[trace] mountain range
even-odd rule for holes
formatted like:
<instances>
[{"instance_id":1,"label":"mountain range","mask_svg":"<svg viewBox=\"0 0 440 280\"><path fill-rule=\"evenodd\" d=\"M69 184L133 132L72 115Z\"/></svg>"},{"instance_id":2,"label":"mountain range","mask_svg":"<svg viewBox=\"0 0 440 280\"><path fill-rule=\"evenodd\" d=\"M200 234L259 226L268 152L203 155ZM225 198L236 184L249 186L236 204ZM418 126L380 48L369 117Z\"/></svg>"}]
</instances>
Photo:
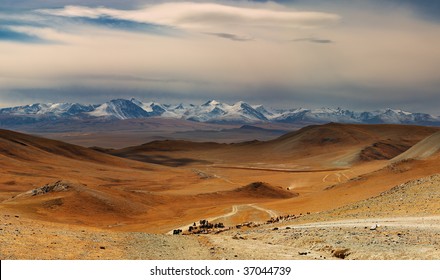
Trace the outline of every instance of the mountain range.
<instances>
[{"instance_id":1,"label":"mountain range","mask_svg":"<svg viewBox=\"0 0 440 280\"><path fill-rule=\"evenodd\" d=\"M0 126L11 126L48 121L79 120L116 120L154 118L182 119L196 122L241 124L260 123L326 123L330 122L368 124L405 124L428 125L440 125L440 117L424 113L412 113L401 110L389 109L362 112L338 108L334 109L330 108L310 109L303 108L287 109L269 109L261 105L251 105L245 102L241 101L231 105L213 100L200 105L188 104L169 105L152 102L143 102L133 98L129 99L115 99L98 105L87 105L76 103L41 103L0 109Z\"/></svg>"}]
</instances>

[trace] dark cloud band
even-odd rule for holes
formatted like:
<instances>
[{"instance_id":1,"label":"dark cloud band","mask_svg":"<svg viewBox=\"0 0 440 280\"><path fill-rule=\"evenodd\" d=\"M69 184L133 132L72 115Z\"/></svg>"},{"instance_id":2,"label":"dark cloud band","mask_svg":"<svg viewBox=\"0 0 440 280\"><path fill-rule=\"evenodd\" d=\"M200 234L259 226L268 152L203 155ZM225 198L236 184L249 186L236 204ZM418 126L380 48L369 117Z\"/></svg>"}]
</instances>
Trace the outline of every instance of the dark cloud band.
<instances>
[{"instance_id":1,"label":"dark cloud band","mask_svg":"<svg viewBox=\"0 0 440 280\"><path fill-rule=\"evenodd\" d=\"M6 28L4 28L0 27L0 41L11 41L23 43L45 43L49 42L45 40L36 36L27 34L28 33L19 32Z\"/></svg>"}]
</instances>

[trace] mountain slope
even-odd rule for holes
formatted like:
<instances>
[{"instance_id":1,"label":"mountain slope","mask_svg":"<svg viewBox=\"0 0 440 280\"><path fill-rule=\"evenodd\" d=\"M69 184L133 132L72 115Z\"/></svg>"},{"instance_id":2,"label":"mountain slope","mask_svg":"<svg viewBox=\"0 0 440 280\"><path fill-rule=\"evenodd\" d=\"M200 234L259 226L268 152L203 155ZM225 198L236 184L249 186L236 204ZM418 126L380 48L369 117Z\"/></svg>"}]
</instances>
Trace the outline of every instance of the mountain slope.
<instances>
[{"instance_id":1,"label":"mountain slope","mask_svg":"<svg viewBox=\"0 0 440 280\"><path fill-rule=\"evenodd\" d=\"M439 152L440 150L440 131L429 136L416 144L409 149L405 152L393 159L393 162L397 162L402 160L415 159L424 159L429 157Z\"/></svg>"},{"instance_id":2,"label":"mountain slope","mask_svg":"<svg viewBox=\"0 0 440 280\"><path fill-rule=\"evenodd\" d=\"M140 158L147 162L153 158L163 157L168 160L189 158L194 159L193 163L202 162L241 166L245 163L249 166L260 166L261 162L278 166L286 164L291 165L298 164L317 167L332 167L353 165L361 160L366 160L363 156L363 151L375 148L379 156L369 160L386 159L399 154L431 134L437 132L440 128L399 125L362 125L340 124L330 123L332 124L309 126L294 132L289 133L271 141L254 141L232 144L201 143L185 141L156 141L142 145L119 150L112 150L111 154L133 159ZM393 149L392 153L377 143L388 143Z\"/></svg>"},{"instance_id":3,"label":"mountain slope","mask_svg":"<svg viewBox=\"0 0 440 280\"><path fill-rule=\"evenodd\" d=\"M198 180L197 176L190 171L182 170L174 170L170 172L166 167L135 161L113 156L90 149L57 141L0 129L0 207L40 220L95 226L107 228L120 222L129 223L134 216L149 213L154 205L161 205L169 199L151 191L163 188L162 179L178 186L184 177L190 183ZM172 212L167 217L174 216ZM152 215L159 215L153 211Z\"/></svg>"},{"instance_id":4,"label":"mountain slope","mask_svg":"<svg viewBox=\"0 0 440 280\"><path fill-rule=\"evenodd\" d=\"M29 135L7 130L0 129L0 156L11 158L16 160L33 161L37 162L46 161L50 161L54 158L64 158L74 160L101 163L110 164L118 166L124 166L126 163L117 158L94 151L94 150L75 145L69 144L63 142Z\"/></svg>"},{"instance_id":5,"label":"mountain slope","mask_svg":"<svg viewBox=\"0 0 440 280\"><path fill-rule=\"evenodd\" d=\"M124 119L143 118L150 117L150 114L137 105L132 102L128 100L120 99L115 99L117 100L112 100L103 104L99 106L93 111L88 114L96 117L110 117L120 119Z\"/></svg>"}]
</instances>

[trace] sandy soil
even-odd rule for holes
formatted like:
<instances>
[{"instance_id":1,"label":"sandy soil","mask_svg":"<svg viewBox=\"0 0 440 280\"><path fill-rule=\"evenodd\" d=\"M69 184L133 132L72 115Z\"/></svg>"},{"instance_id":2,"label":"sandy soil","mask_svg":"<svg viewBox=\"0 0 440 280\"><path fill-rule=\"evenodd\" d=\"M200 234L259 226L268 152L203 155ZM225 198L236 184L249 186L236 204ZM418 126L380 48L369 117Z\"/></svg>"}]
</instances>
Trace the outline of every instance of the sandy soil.
<instances>
[{"instance_id":1,"label":"sandy soil","mask_svg":"<svg viewBox=\"0 0 440 280\"><path fill-rule=\"evenodd\" d=\"M399 185L375 197L333 210L305 215L298 219L259 227L255 229L235 230L208 237L221 256L230 258L234 257L246 259L334 259L342 258L334 253L347 250L347 259L440 259L440 175L432 175Z\"/></svg>"},{"instance_id":2,"label":"sandy soil","mask_svg":"<svg viewBox=\"0 0 440 280\"><path fill-rule=\"evenodd\" d=\"M440 259L440 175L433 175L400 185L375 197L350 205L329 211L304 215L297 219L250 228L233 229L217 234L181 236L159 235L131 232L117 232L86 227L39 222L36 227L35 221L15 214L3 208L0 218L0 241L2 245L0 253L0 259L341 259ZM216 219L227 218L244 210L239 207L233 207L232 211ZM399 204L394 203L398 197ZM396 216L397 213L406 215Z\"/></svg>"},{"instance_id":3,"label":"sandy soil","mask_svg":"<svg viewBox=\"0 0 440 280\"><path fill-rule=\"evenodd\" d=\"M274 224L272 228L266 228L236 231L209 237L210 242L218 254L217 258L240 259L341 259L333 253L340 251L347 251L346 259L440 259L440 230L439 226L440 216L422 218L421 217L413 218L409 217L345 220L334 222L316 223L300 225L293 224L280 226ZM377 225L377 229L370 230Z\"/></svg>"},{"instance_id":4,"label":"sandy soil","mask_svg":"<svg viewBox=\"0 0 440 280\"><path fill-rule=\"evenodd\" d=\"M331 250L350 249L348 258L406 258L437 259L438 227L413 227L423 221L418 219L440 215L438 180L440 154L435 152L427 158L394 162L382 158L396 151L387 145L374 145L386 141L394 141L399 148L413 144L439 130L434 128L395 126L357 126L332 124L325 126L308 128L269 142L254 142L228 145L215 143L161 142L124 149L115 153L128 158L118 157L94 150L59 142L0 130L0 242L0 259L162 259L305 258L337 258ZM180 227L185 227L202 219L224 223L228 228L246 222L264 223L273 216L291 214L302 217L288 222L257 227L230 230L217 235L185 236L162 235ZM68 183L63 190L33 193L61 180ZM412 151L431 150L436 144L426 140ZM266 182L269 187L257 190L250 187L252 182ZM359 157L366 147L374 147L368 151L368 161ZM368 229L376 223L384 224L375 230ZM370 156L375 153L381 153L380 160ZM385 224L384 218L396 222ZM355 219L357 224L349 224Z\"/></svg>"},{"instance_id":5,"label":"sandy soil","mask_svg":"<svg viewBox=\"0 0 440 280\"><path fill-rule=\"evenodd\" d=\"M33 220L15 214L1 208L0 223L0 259L4 260L13 259L26 259L30 260L41 259L56 260L60 259L77 260L94 260L105 259L109 260L120 259L145 259L212 259L208 248L196 238L189 236L173 236L157 234L151 234L140 232L118 232L74 225L67 225Z\"/></svg>"}]
</instances>

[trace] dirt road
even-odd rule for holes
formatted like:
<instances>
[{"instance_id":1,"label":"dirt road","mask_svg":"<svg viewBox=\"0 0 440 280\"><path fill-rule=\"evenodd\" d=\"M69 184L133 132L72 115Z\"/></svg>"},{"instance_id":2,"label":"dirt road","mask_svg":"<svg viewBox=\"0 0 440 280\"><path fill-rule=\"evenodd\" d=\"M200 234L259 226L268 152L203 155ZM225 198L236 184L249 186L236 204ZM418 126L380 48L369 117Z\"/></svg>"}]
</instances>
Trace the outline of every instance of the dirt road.
<instances>
[{"instance_id":1,"label":"dirt road","mask_svg":"<svg viewBox=\"0 0 440 280\"><path fill-rule=\"evenodd\" d=\"M216 254L215 258L232 259L338 259L334 252L346 251L345 259L440 259L440 216L427 216L425 217L403 217L359 219L301 224L296 224L290 221L280 224L267 225L254 229L235 230L220 234L207 236Z\"/></svg>"},{"instance_id":2,"label":"dirt road","mask_svg":"<svg viewBox=\"0 0 440 280\"><path fill-rule=\"evenodd\" d=\"M227 220L227 218L240 214L240 211L249 211L249 207L254 209L254 211L263 212L269 216L268 218L277 217L278 215L275 211L261 207L257 205L253 204L243 204L241 205L233 205L231 211L223 215L221 215L213 217L209 217L207 218L201 217L201 219L205 219L211 222L215 222L219 220ZM175 229L187 230L188 228L189 227L193 225L193 223L189 223L191 224L184 225L177 228ZM173 230L166 232L166 234L173 234Z\"/></svg>"},{"instance_id":3,"label":"dirt road","mask_svg":"<svg viewBox=\"0 0 440 280\"><path fill-rule=\"evenodd\" d=\"M343 227L367 227L371 226L378 225L378 227L406 227L417 228L436 229L440 229L440 216L426 216L424 217L400 217L380 218L358 219L335 221L323 222L300 225L294 224L289 226L296 228L320 228Z\"/></svg>"}]
</instances>

